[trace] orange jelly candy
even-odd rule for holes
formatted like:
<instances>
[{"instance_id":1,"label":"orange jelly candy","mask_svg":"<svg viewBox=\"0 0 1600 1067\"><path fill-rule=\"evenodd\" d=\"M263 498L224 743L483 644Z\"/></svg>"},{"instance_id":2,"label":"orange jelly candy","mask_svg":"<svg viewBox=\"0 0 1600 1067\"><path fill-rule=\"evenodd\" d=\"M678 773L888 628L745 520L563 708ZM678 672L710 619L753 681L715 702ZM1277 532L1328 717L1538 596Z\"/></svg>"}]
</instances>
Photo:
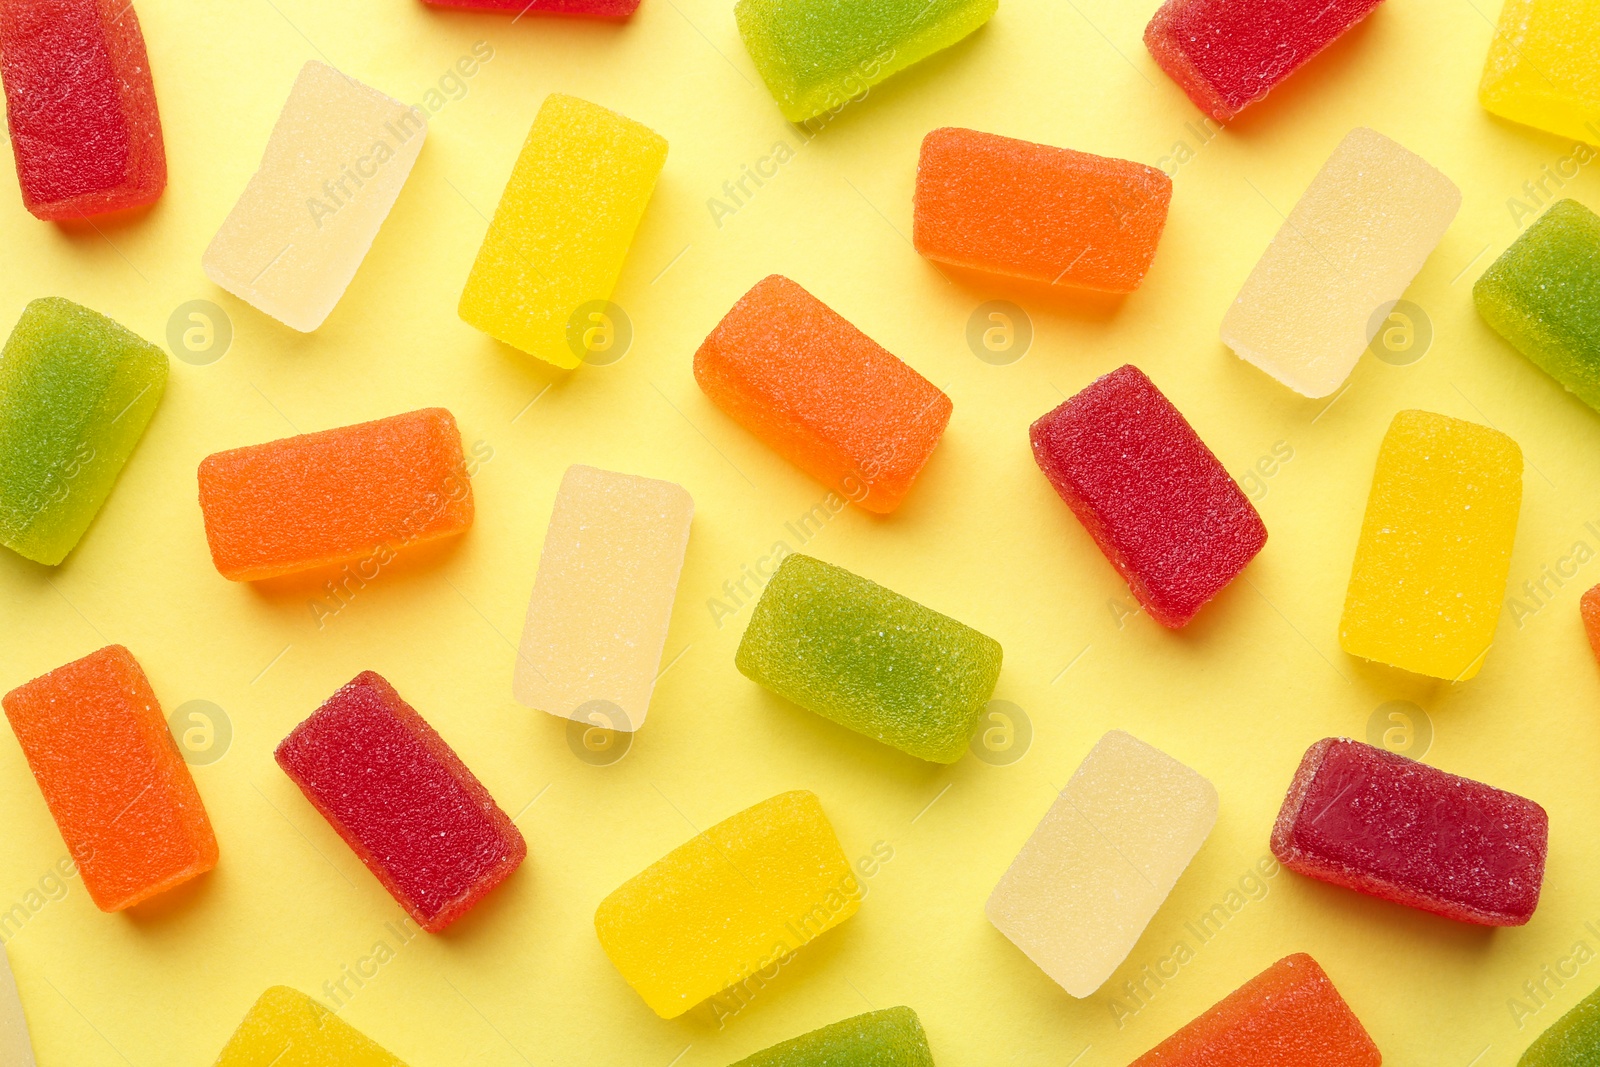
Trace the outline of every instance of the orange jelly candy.
<instances>
[{"instance_id":1,"label":"orange jelly candy","mask_svg":"<svg viewBox=\"0 0 1600 1067\"><path fill-rule=\"evenodd\" d=\"M219 858L216 839L195 784L169 732L161 708L142 669L126 648L113 644L22 685L5 695L1 704L93 902L104 912L121 911L212 869Z\"/></svg>"},{"instance_id":2,"label":"orange jelly candy","mask_svg":"<svg viewBox=\"0 0 1600 1067\"><path fill-rule=\"evenodd\" d=\"M1596 585L1585 592L1580 599L1580 613L1589 642L1596 658L1600 661L1600 585Z\"/></svg>"},{"instance_id":3,"label":"orange jelly candy","mask_svg":"<svg viewBox=\"0 0 1600 1067\"><path fill-rule=\"evenodd\" d=\"M1252 1067L1381 1067L1380 1051L1320 966L1307 954L1295 954L1278 961L1134 1062L1130 1067L1214 1067L1221 1064L1248 1064Z\"/></svg>"},{"instance_id":4,"label":"orange jelly candy","mask_svg":"<svg viewBox=\"0 0 1600 1067\"><path fill-rule=\"evenodd\" d=\"M914 196L913 243L922 256L957 267L1106 292L1127 293L1137 289L1149 267L1165 224L1172 192L1172 180L1160 170L1141 164L959 128L941 128L928 133L922 144Z\"/></svg>"},{"instance_id":5,"label":"orange jelly candy","mask_svg":"<svg viewBox=\"0 0 1600 1067\"><path fill-rule=\"evenodd\" d=\"M739 300L695 353L693 371L702 390L719 407L795 465L869 511L888 514L898 506L937 445L952 413L952 402L942 391L789 278L774 274L762 280Z\"/></svg>"},{"instance_id":6,"label":"orange jelly candy","mask_svg":"<svg viewBox=\"0 0 1600 1067\"><path fill-rule=\"evenodd\" d=\"M424 543L462 533L473 523L474 507L460 435L451 413L433 407L360 424L212 454L199 466L199 491L208 542L216 569L230 580L251 581L358 560L382 567L401 546Z\"/></svg>"}]
</instances>

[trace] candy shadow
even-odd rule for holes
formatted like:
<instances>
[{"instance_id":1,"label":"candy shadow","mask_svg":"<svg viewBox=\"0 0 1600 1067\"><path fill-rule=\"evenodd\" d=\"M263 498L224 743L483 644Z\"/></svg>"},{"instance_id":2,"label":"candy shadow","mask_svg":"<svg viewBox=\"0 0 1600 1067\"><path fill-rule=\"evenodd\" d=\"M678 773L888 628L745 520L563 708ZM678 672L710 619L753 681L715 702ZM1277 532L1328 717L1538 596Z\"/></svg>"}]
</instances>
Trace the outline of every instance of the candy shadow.
<instances>
[{"instance_id":1,"label":"candy shadow","mask_svg":"<svg viewBox=\"0 0 1600 1067\"><path fill-rule=\"evenodd\" d=\"M1033 307L1088 323L1104 324L1112 321L1132 294L1110 293L993 274L931 261L924 258L924 262L942 278L971 295L976 305L1000 298L1031 302Z\"/></svg>"},{"instance_id":2,"label":"candy shadow","mask_svg":"<svg viewBox=\"0 0 1600 1067\"><path fill-rule=\"evenodd\" d=\"M253 592L269 601L279 602L308 598L326 602L331 609L337 606L326 585L331 582L346 604L359 600L361 592L368 586L401 580L405 576L429 574L447 565L468 533L399 549L389 562L381 564L369 555L364 574L360 568L363 560L245 583Z\"/></svg>"},{"instance_id":3,"label":"candy shadow","mask_svg":"<svg viewBox=\"0 0 1600 1067\"><path fill-rule=\"evenodd\" d=\"M516 920L507 916L524 916L539 908L536 892L539 881L536 871L529 870L535 859L531 845L527 857L509 876L491 890L466 913L442 931L425 935L451 946L452 950L469 951L472 946L486 943L503 944L508 929L507 924Z\"/></svg>"},{"instance_id":4,"label":"candy shadow","mask_svg":"<svg viewBox=\"0 0 1600 1067\"><path fill-rule=\"evenodd\" d=\"M1278 877L1288 880L1273 889L1293 900L1297 908L1314 910L1316 928L1327 930L1361 929L1374 942L1436 953L1441 951L1453 954L1465 965L1480 965L1496 947L1498 928L1457 921L1285 870Z\"/></svg>"},{"instance_id":5,"label":"candy shadow","mask_svg":"<svg viewBox=\"0 0 1600 1067\"><path fill-rule=\"evenodd\" d=\"M187 921L191 912L204 906L205 900L215 892L212 887L217 875L214 870L193 878L178 886L126 910L122 913L137 928L146 933L157 933L179 921ZM225 855L218 863L227 861Z\"/></svg>"},{"instance_id":6,"label":"candy shadow","mask_svg":"<svg viewBox=\"0 0 1600 1067\"><path fill-rule=\"evenodd\" d=\"M686 1032L685 1039L705 1040L728 1028L758 1017L768 1004L781 1004L786 990L805 983L823 981L822 975L838 972L837 958L847 948L844 936L859 919L859 913L802 946L778 967L775 976L771 971L761 972L714 995L676 1019Z\"/></svg>"},{"instance_id":7,"label":"candy shadow","mask_svg":"<svg viewBox=\"0 0 1600 1067\"><path fill-rule=\"evenodd\" d=\"M845 763L879 781L896 783L907 789L924 789L946 771L947 765L926 761L849 729L774 694L753 682L748 682L744 696L749 708L747 714L762 716L761 728L770 732L772 746L775 750L802 753L801 763Z\"/></svg>"},{"instance_id":8,"label":"candy shadow","mask_svg":"<svg viewBox=\"0 0 1600 1067\"><path fill-rule=\"evenodd\" d=\"M1305 98L1325 93L1331 94L1339 91L1329 84L1350 80L1353 68L1358 61L1365 41L1372 34L1375 21L1386 17L1381 5L1277 86L1263 99L1247 107L1224 126L1224 131L1242 139L1269 136L1279 124L1301 121Z\"/></svg>"},{"instance_id":9,"label":"candy shadow","mask_svg":"<svg viewBox=\"0 0 1600 1067\"><path fill-rule=\"evenodd\" d=\"M102 239L109 241L111 235L142 225L161 208L166 197L165 190L162 196L152 203L123 210L90 216L51 220L61 234L74 243L86 243Z\"/></svg>"}]
</instances>

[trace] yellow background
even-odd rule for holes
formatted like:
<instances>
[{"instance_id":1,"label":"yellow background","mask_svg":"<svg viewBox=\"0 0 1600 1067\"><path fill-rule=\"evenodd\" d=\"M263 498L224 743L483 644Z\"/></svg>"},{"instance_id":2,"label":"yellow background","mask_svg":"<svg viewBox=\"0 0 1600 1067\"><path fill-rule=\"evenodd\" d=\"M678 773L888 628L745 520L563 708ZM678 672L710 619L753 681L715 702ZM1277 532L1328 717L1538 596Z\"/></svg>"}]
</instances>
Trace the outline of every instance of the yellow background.
<instances>
[{"instance_id":1,"label":"yellow background","mask_svg":"<svg viewBox=\"0 0 1600 1067\"><path fill-rule=\"evenodd\" d=\"M113 640L134 650L167 710L203 698L232 718L232 749L195 773L222 845L215 873L130 915L99 914L74 877L8 943L44 1066L208 1064L262 989L281 982L314 994L385 941L401 912L271 761L273 745L359 670L379 670L436 726L519 823L531 847L526 866L449 934L412 939L355 996L341 1014L415 1067L563 1063L721 1067L768 1044L869 1008L911 1004L926 1023L939 1065L1123 1065L1284 953L1311 951L1325 966L1393 1064L1511 1065L1529 1040L1600 981L1591 962L1518 1030L1506 1002L1600 925L1598 678L1575 609L1600 567L1589 561L1519 628L1506 613L1481 676L1456 687L1353 661L1337 648L1337 620L1378 442L1395 410L1418 406L1499 427L1520 442L1528 462L1512 589L1584 544L1600 549L1600 419L1511 351L1472 312L1469 285L1518 232L1506 202L1573 146L1482 113L1474 92L1497 12L1479 0L1395 0L1224 133L1201 144L1197 113L1140 45L1155 0L1008 0L979 34L875 90L808 142L779 116L740 44L728 0L647 0L627 25L437 12L410 0L139 0L167 136L172 184L154 210L136 220L67 230L24 213L10 165L0 167L0 318L49 293L83 302L161 344L172 309L191 299L215 300L233 319L232 350L207 367L174 361L165 400L99 518L60 569L0 557L0 683L8 688ZM994 635L1007 653L997 696L1024 708L1037 733L1015 765L925 765L773 699L737 674L731 660L749 609L717 628L706 602L772 546L825 493L712 408L692 383L691 352L745 288L770 271L790 275L947 391L956 403L949 431L907 504L891 519L840 513L805 548ZM1376 708L1413 700L1433 723L1428 762L1534 797L1552 813L1544 902L1528 928L1493 931L1456 924L1281 872L1205 945L1184 930L1265 855L1271 823L1300 753L1323 735L1365 736ZM211 569L196 501L195 466L208 452L428 406L445 405L493 456L476 473L477 525L454 545L392 565L319 629L305 588L233 585ZM812 946L722 1030L703 1011L663 1023L627 988L598 948L590 918L604 894L696 831L779 790L817 791L852 858L890 847L859 915ZM1466 193L1461 214L1407 295L1430 315L1436 339L1423 360L1400 368L1366 357L1336 402L1300 400L1216 341L1226 305L1322 161L1349 129L1366 124L1445 169ZM621 763L595 768L569 751L563 723L512 703L513 655L557 481L575 461L682 482L698 506L661 681L648 724ZM663 133L671 153L615 295L636 329L625 359L563 376L460 323L455 300L529 123L552 90L596 100ZM482 39L495 55L435 117L422 157L346 297L314 336L297 335L206 282L199 255L248 179L299 66L317 57L395 96L416 101ZM1294 453L1256 492L1271 540L1240 580L1179 634L1126 614L1126 589L1034 466L1025 437L1030 420L1127 360L1144 367L1239 479L1277 446ZM1202 771L1222 793L1217 828L1110 987L1081 1003L1064 994L984 921L984 898L1095 738L1120 726ZM910 201L919 139L950 123L1157 164L1187 141L1166 233L1144 288L1119 304L942 275L910 248ZM15 743L0 739L0 907L26 899L65 852ZM1009 367L981 363L964 341L969 315L992 297L1020 302L1036 329L1031 351ZM1110 993L1184 939L1194 957L1119 1029ZM794 156L719 228L706 202L782 141ZM1600 208L1593 164L1567 190Z\"/></svg>"}]
</instances>

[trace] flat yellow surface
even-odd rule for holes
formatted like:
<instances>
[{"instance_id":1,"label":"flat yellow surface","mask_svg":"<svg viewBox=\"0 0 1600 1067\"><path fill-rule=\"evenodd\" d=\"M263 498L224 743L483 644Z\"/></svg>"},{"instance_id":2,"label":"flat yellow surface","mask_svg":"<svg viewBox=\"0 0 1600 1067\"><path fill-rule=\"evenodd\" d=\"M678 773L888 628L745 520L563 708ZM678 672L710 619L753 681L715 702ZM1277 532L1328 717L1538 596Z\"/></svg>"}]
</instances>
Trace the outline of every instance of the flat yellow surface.
<instances>
[{"instance_id":1,"label":"flat yellow surface","mask_svg":"<svg viewBox=\"0 0 1600 1067\"><path fill-rule=\"evenodd\" d=\"M84 302L161 344L174 308L204 298L232 316L232 349L209 366L179 362L143 443L79 549L58 570L0 557L0 684L11 686L114 640L135 651L167 710L204 699L231 719L231 748L195 773L222 846L215 873L130 915L100 915L76 879L56 880L63 847L14 741L0 733L0 907L17 906L3 932L45 1067L208 1065L263 989L281 983L315 994L350 972L367 975L339 1014L414 1067L548 1063L723 1067L758 1048L871 1007L914 1006L943 1066L1120 1067L1279 957L1308 950L1324 965L1393 1064L1510 1065L1537 1032L1600 983L1599 676L1578 624L1577 596L1600 575L1600 419L1504 345L1471 310L1470 283L1519 232L1507 199L1565 169L1568 192L1600 208L1600 167L1575 168L1571 143L1487 116L1474 96L1496 13L1487 0L1395 0L1225 132L1203 140L1199 116L1139 44L1155 0L1009 0L972 39L883 85L809 141L782 119L741 47L727 0L649 0L626 26L433 11L410 0L139 0L168 141L173 183L154 211L134 221L64 229L24 213L10 165L0 166L0 319L47 293ZM1034 738L1020 762L925 765L766 696L732 668L748 606L708 607L797 527L826 493L714 409L693 385L690 354L745 288L772 271L787 273L952 395L955 417L918 486L895 517L819 511L805 547L1000 639L1007 654L997 696L1026 710ZM1532 796L1551 811L1552 848L1543 904L1526 929L1491 931L1454 924L1286 873L1254 877L1291 772L1308 744L1327 735L1359 736L1389 701L1413 701L1428 717L1428 762ZM1216 329L1238 287L1328 153L1355 125L1370 125L1438 165L1464 189L1463 211L1407 295L1432 319L1432 349L1406 367L1365 358L1333 402L1300 399L1222 347ZM335 613L316 587L234 585L210 568L196 497L195 466L208 452L432 405L453 410L476 462L477 526L457 543L391 564ZM696 832L761 799L794 787L818 793L851 859L879 856L859 915L808 947L723 1028L702 1010L664 1023L626 986L597 945L591 915L604 895ZM1406 407L1490 423L1519 441L1529 464L1506 613L1480 676L1456 687L1361 663L1338 651L1337 624L1378 444L1394 412ZM575 461L683 483L697 503L686 567L650 720L620 763L595 767L569 749L564 722L513 703L511 667L546 521L564 468ZM626 357L565 375L478 334L454 314L463 281L535 111L552 90L592 99L663 133L671 152L614 298L634 324ZM482 39L495 53L437 113L417 167L344 299L316 334L299 336L207 283L199 255L243 187L301 63L319 57L399 99L420 101ZM1091 380L1129 360L1146 369L1256 499L1272 537L1243 577L1181 634L1151 624L1032 462L1027 423ZM1073 1001L984 920L983 901L1081 758L1109 727L1130 731L1209 777L1222 795L1218 826L1109 987ZM445 936L420 934L271 761L272 746L361 669L383 672L478 773L529 838L527 865ZM1143 288L1120 303L1076 299L937 272L908 243L916 148L927 130L954 123L1176 169L1171 221ZM975 359L965 335L975 307L1012 299L1031 316L1032 349L1006 367ZM1140 979L1141 1001L1111 994Z\"/></svg>"}]
</instances>

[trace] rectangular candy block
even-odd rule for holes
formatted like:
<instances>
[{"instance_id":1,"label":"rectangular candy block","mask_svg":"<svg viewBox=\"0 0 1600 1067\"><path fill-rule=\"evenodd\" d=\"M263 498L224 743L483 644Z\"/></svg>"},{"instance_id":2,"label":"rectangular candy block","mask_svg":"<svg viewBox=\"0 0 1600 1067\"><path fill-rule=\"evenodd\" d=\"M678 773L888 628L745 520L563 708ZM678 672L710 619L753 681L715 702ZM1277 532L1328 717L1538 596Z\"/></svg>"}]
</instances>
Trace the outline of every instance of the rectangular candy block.
<instances>
[{"instance_id":1,"label":"rectangular candy block","mask_svg":"<svg viewBox=\"0 0 1600 1067\"><path fill-rule=\"evenodd\" d=\"M985 910L991 922L1073 997L1085 998L1097 991L1124 961L1212 829L1218 813L1218 794L1210 782L1193 770L1125 732L1112 731L1104 735L1075 772L991 894Z\"/></svg>"},{"instance_id":2,"label":"rectangular candy block","mask_svg":"<svg viewBox=\"0 0 1600 1067\"><path fill-rule=\"evenodd\" d=\"M1461 204L1461 192L1448 178L1417 155L1371 129L1356 128L1340 143L1297 203L1250 274L1221 323L1221 340L1240 356L1300 394L1315 398L1330 395L1346 381L1362 354L1449 227Z\"/></svg>"},{"instance_id":3,"label":"rectangular candy block","mask_svg":"<svg viewBox=\"0 0 1600 1067\"><path fill-rule=\"evenodd\" d=\"M1522 454L1515 441L1496 430L1432 413L1414 410L1397 413L1382 442L1355 555L1340 627L1340 644L1347 653L1451 682L1469 679L1477 673L1492 641L1503 601L1522 494Z\"/></svg>"},{"instance_id":4,"label":"rectangular candy block","mask_svg":"<svg viewBox=\"0 0 1600 1067\"><path fill-rule=\"evenodd\" d=\"M405 1067L404 1063L308 996L288 987L278 986L267 989L250 1010L215 1062L216 1067Z\"/></svg>"},{"instance_id":5,"label":"rectangular candy block","mask_svg":"<svg viewBox=\"0 0 1600 1067\"><path fill-rule=\"evenodd\" d=\"M37 1067L30 1037L16 983L4 947L0 944L0 1062L10 1067Z\"/></svg>"},{"instance_id":6,"label":"rectangular candy block","mask_svg":"<svg viewBox=\"0 0 1600 1067\"><path fill-rule=\"evenodd\" d=\"M158 200L168 180L163 138L146 48L136 13L128 0L0 0L0 78L4 85L8 123L25 208L39 219L58 220L142 207Z\"/></svg>"},{"instance_id":7,"label":"rectangular candy block","mask_svg":"<svg viewBox=\"0 0 1600 1067\"><path fill-rule=\"evenodd\" d=\"M832 1024L779 1044L741 1060L731 1067L935 1067L925 1032L915 1012L908 1007L896 1007L867 1013Z\"/></svg>"},{"instance_id":8,"label":"rectangular candy block","mask_svg":"<svg viewBox=\"0 0 1600 1067\"><path fill-rule=\"evenodd\" d=\"M203 255L202 266L208 279L293 329L310 333L323 323L346 290L408 178L427 134L424 114L314 59L303 65L269 137L259 167Z\"/></svg>"},{"instance_id":9,"label":"rectangular candy block","mask_svg":"<svg viewBox=\"0 0 1600 1067\"><path fill-rule=\"evenodd\" d=\"M1029 434L1038 465L1154 619L1169 628L1180 628L1239 574L1264 545L1268 533L1251 503L1180 413L1142 372L1130 364L1102 377L1033 423Z\"/></svg>"},{"instance_id":10,"label":"rectangular candy block","mask_svg":"<svg viewBox=\"0 0 1600 1067\"><path fill-rule=\"evenodd\" d=\"M660 666L693 514L693 501L681 485L574 464L562 479L544 543L516 663L513 688L517 702L550 714L591 721L598 712L608 728L632 732L643 725Z\"/></svg>"},{"instance_id":11,"label":"rectangular candy block","mask_svg":"<svg viewBox=\"0 0 1600 1067\"><path fill-rule=\"evenodd\" d=\"M142 669L125 647L113 644L11 690L0 702L95 906L108 913L124 910L213 869L218 859L217 842L193 779L170 735L162 710Z\"/></svg>"},{"instance_id":12,"label":"rectangular candy block","mask_svg":"<svg viewBox=\"0 0 1600 1067\"><path fill-rule=\"evenodd\" d=\"M1600 411L1600 216L1573 199L1558 200L1507 248L1474 285L1473 297L1480 316L1534 364L1590 406Z\"/></svg>"},{"instance_id":13,"label":"rectangular candy block","mask_svg":"<svg viewBox=\"0 0 1600 1067\"><path fill-rule=\"evenodd\" d=\"M763 591L736 652L736 667L748 678L815 714L920 758L939 763L953 763L963 756L996 685L1002 661L1002 646L984 634L871 581L807 556L796 554L785 558Z\"/></svg>"},{"instance_id":14,"label":"rectangular candy block","mask_svg":"<svg viewBox=\"0 0 1600 1067\"><path fill-rule=\"evenodd\" d=\"M617 321L621 313L609 303L633 238L667 157L667 142L647 127L585 100L555 93L545 99L521 150L460 297L458 313L465 322L511 346L565 369L587 361L609 363L620 357Z\"/></svg>"},{"instance_id":15,"label":"rectangular candy block","mask_svg":"<svg viewBox=\"0 0 1600 1067\"><path fill-rule=\"evenodd\" d=\"M168 369L166 353L105 316L61 298L41 298L28 304L0 354L0 542L27 558L48 565L59 564L83 536L150 421L164 390Z\"/></svg>"},{"instance_id":16,"label":"rectangular candy block","mask_svg":"<svg viewBox=\"0 0 1600 1067\"><path fill-rule=\"evenodd\" d=\"M1539 899L1547 851L1548 819L1544 809L1530 800L1354 740L1330 738L1315 743L1306 753L1290 786L1272 834L1271 851L1285 867L1302 874L1459 921L1491 926L1519 926L1530 921Z\"/></svg>"},{"instance_id":17,"label":"rectangular candy block","mask_svg":"<svg viewBox=\"0 0 1600 1067\"><path fill-rule=\"evenodd\" d=\"M1596 991L1560 1017L1533 1042L1518 1061L1517 1067L1590 1067L1600 1060L1600 991Z\"/></svg>"},{"instance_id":18,"label":"rectangular candy block","mask_svg":"<svg viewBox=\"0 0 1600 1067\"><path fill-rule=\"evenodd\" d=\"M521 864L527 852L524 838L479 781L435 731L379 674L366 670L339 690L276 747L275 761L421 928L437 933L461 917Z\"/></svg>"},{"instance_id":19,"label":"rectangular candy block","mask_svg":"<svg viewBox=\"0 0 1600 1067\"><path fill-rule=\"evenodd\" d=\"M1600 0L1507 0L1502 9L1497 29L1489 50L1479 89L1481 106L1500 116L1566 137L1600 145L1600 69L1593 60L1600 52Z\"/></svg>"},{"instance_id":20,"label":"rectangular candy block","mask_svg":"<svg viewBox=\"0 0 1600 1067\"><path fill-rule=\"evenodd\" d=\"M604 950L627 982L661 1018L675 1018L718 993L778 964L803 946L856 913L863 891L815 794L795 790L772 797L711 827L635 876L603 900L594 916L597 934Z\"/></svg>"},{"instance_id":21,"label":"rectangular candy block","mask_svg":"<svg viewBox=\"0 0 1600 1067\"><path fill-rule=\"evenodd\" d=\"M1123 294L1137 289L1149 267L1166 221L1173 182L1164 172L1141 164L959 128L940 128L929 133L922 142L914 195L913 244L924 257L959 267L1057 284Z\"/></svg>"},{"instance_id":22,"label":"rectangular candy block","mask_svg":"<svg viewBox=\"0 0 1600 1067\"><path fill-rule=\"evenodd\" d=\"M1251 1067L1380 1067L1383 1060L1378 1048L1320 966L1307 954L1296 954L1281 959L1135 1061L1129 1067L1217 1067L1247 1064Z\"/></svg>"},{"instance_id":23,"label":"rectangular candy block","mask_svg":"<svg viewBox=\"0 0 1600 1067\"><path fill-rule=\"evenodd\" d=\"M1369 14L1382 0L1166 0L1146 28L1144 41L1154 59L1202 111L1225 123L1245 108L1265 97L1271 90Z\"/></svg>"},{"instance_id":24,"label":"rectangular candy block","mask_svg":"<svg viewBox=\"0 0 1600 1067\"><path fill-rule=\"evenodd\" d=\"M252 581L361 559L363 569L386 565L400 548L462 534L472 523L475 509L459 431L452 415L443 408L429 408L354 425L211 454L199 466L200 501L209 545L216 570L232 581Z\"/></svg>"},{"instance_id":25,"label":"rectangular candy block","mask_svg":"<svg viewBox=\"0 0 1600 1067\"><path fill-rule=\"evenodd\" d=\"M520 15L529 12L540 14L610 18L625 18L633 14L641 0L426 0L430 5L446 8L516 12Z\"/></svg>"},{"instance_id":26,"label":"rectangular candy block","mask_svg":"<svg viewBox=\"0 0 1600 1067\"><path fill-rule=\"evenodd\" d=\"M948 396L789 278L773 274L759 282L739 300L697 350L693 364L696 381L712 401L793 464L870 512L887 513L897 508L939 442L954 408Z\"/></svg>"}]
</instances>

